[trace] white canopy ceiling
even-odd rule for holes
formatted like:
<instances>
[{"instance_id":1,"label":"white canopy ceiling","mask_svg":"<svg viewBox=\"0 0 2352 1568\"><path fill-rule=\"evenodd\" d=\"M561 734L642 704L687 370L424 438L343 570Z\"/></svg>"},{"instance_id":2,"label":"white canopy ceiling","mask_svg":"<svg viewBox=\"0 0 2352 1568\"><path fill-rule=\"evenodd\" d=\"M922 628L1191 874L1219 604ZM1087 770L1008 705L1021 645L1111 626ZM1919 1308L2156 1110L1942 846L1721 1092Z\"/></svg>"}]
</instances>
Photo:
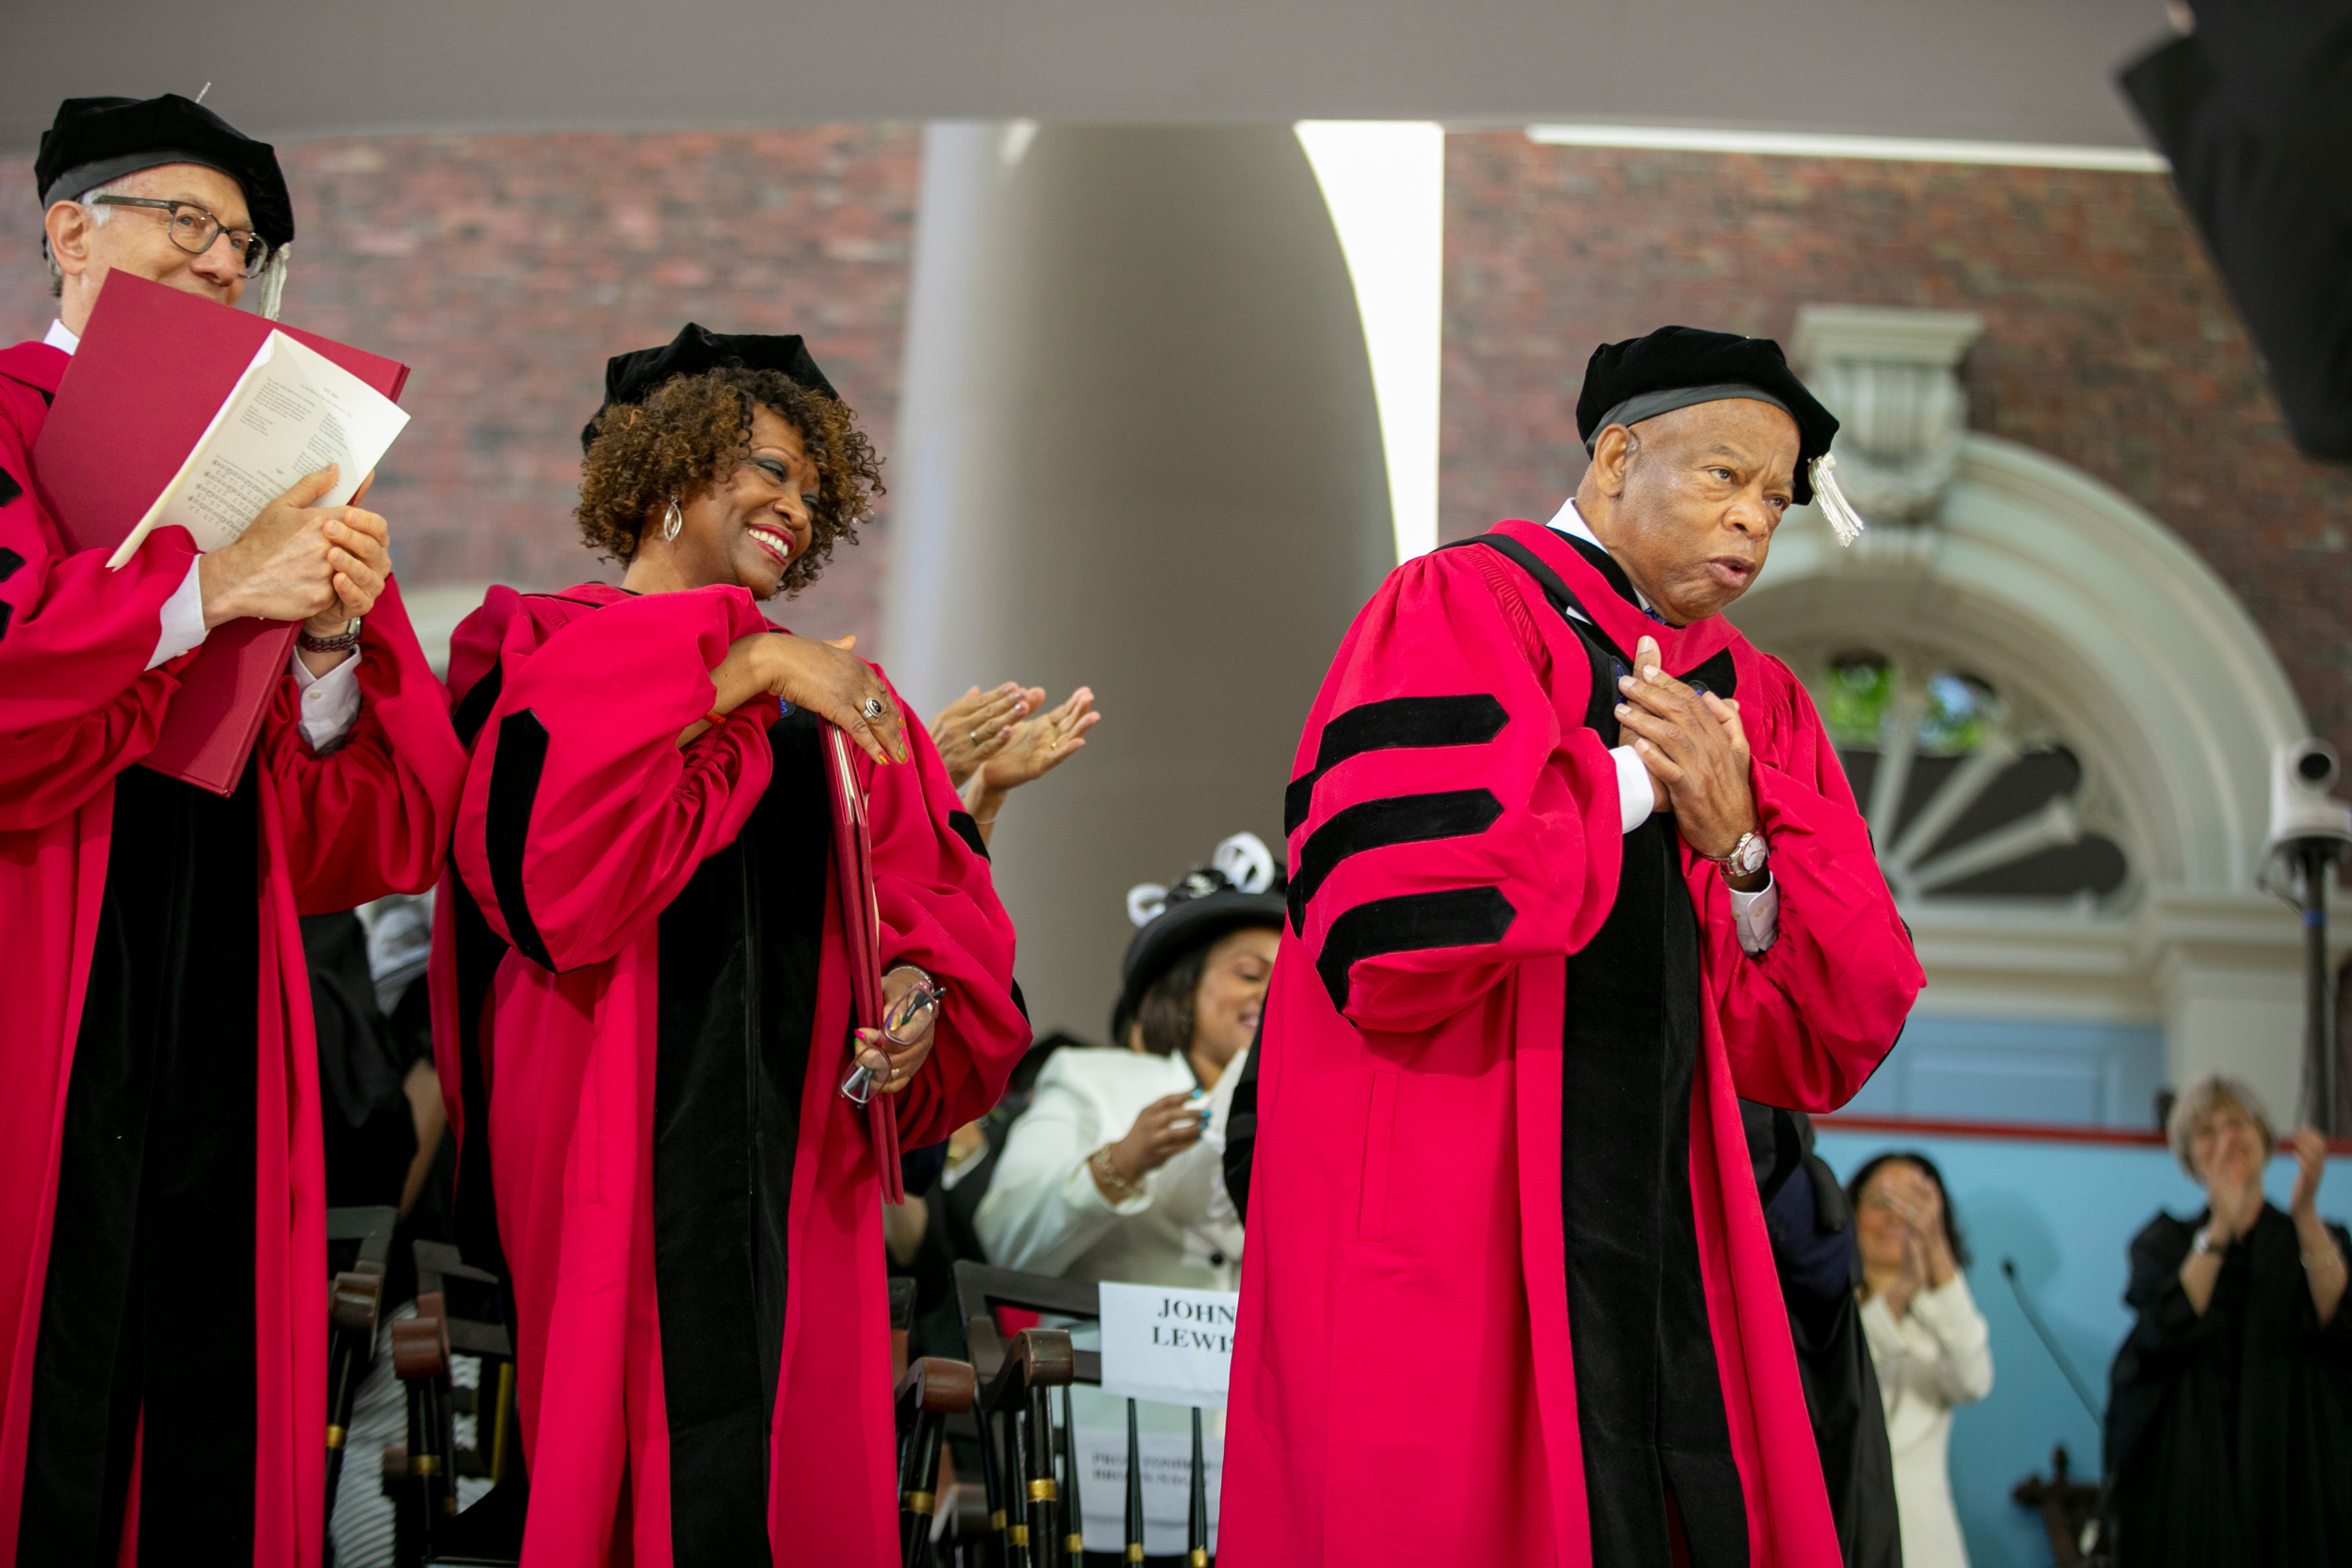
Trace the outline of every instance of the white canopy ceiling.
<instances>
[{"instance_id":1,"label":"white canopy ceiling","mask_svg":"<svg viewBox=\"0 0 2352 1568\"><path fill-rule=\"evenodd\" d=\"M0 54L0 147L29 150L63 96L214 89L208 103L249 133L279 139L375 131L692 128L884 119L1024 118L1070 122L1188 123L1334 119L1434 119L1455 124L1585 120L2112 146L2140 141L2111 83L2116 66L2164 30L2157 0L236 0L202 7L177 0L45 0L9 7L8 49Z\"/></svg>"}]
</instances>

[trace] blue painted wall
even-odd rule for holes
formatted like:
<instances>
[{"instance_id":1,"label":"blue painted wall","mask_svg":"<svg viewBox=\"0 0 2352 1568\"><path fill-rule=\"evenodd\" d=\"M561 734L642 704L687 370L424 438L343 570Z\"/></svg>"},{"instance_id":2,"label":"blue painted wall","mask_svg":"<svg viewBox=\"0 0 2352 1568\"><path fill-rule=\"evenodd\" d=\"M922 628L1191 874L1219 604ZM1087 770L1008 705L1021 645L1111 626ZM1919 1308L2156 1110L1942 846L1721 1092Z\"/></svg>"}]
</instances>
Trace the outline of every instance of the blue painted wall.
<instances>
[{"instance_id":1,"label":"blue painted wall","mask_svg":"<svg viewBox=\"0 0 2352 1568\"><path fill-rule=\"evenodd\" d=\"M1898 1047L1847 1109L1856 1114L2006 1120L2149 1130L2154 1127L2153 1098L2163 1077L2163 1031L2156 1024L2120 1024L1913 1016Z\"/></svg>"},{"instance_id":2,"label":"blue painted wall","mask_svg":"<svg viewBox=\"0 0 2352 1568\"><path fill-rule=\"evenodd\" d=\"M2131 1321L2122 1303L2128 1241L2159 1207L2185 1216L2202 1209L2201 1195L2163 1148L1842 1131L1823 1126L1818 1150L1843 1178L1876 1152L1894 1148L1921 1149L1941 1167L1974 1258L1968 1284L1990 1326L1996 1382L1987 1400L1956 1412L1950 1452L1954 1493L1975 1568L2043 1568L2052 1559L2037 1519L2010 1499L2010 1489L2029 1473L2046 1471L2053 1444L2066 1443L2077 1473L2095 1480L2100 1455L2099 1431L2034 1335L1999 1271L2002 1257L2014 1257L2021 1281L2104 1408L2107 1367ZM2319 1206L2331 1218L2352 1213L2352 1158L2332 1159ZM2267 1177L2272 1200L2283 1206L2293 1184L2293 1162L2274 1159Z\"/></svg>"}]
</instances>

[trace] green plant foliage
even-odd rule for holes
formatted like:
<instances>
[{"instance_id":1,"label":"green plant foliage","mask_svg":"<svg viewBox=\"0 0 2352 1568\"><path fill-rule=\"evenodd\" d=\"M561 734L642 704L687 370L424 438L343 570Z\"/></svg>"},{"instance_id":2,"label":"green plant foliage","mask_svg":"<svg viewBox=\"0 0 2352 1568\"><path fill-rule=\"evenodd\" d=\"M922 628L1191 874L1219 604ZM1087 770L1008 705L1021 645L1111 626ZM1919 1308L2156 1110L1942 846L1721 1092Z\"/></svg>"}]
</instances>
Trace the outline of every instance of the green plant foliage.
<instances>
[{"instance_id":1,"label":"green plant foliage","mask_svg":"<svg viewBox=\"0 0 2352 1568\"><path fill-rule=\"evenodd\" d=\"M1956 755L1973 752L1981 745L1993 696L1989 689L1971 678L1940 672L1928 682L1928 707L1916 732L1921 750L1931 754Z\"/></svg>"},{"instance_id":2,"label":"green plant foliage","mask_svg":"<svg viewBox=\"0 0 2352 1568\"><path fill-rule=\"evenodd\" d=\"M1830 670L1824 721L1836 744L1848 749L1877 750L1883 745L1888 711L1904 680L1899 665L1878 655L1851 655L1837 659ZM1927 706L1915 734L1918 750L1930 755L1962 755L1979 749L1995 701L1990 689L1973 677L1939 671L1927 681Z\"/></svg>"},{"instance_id":3,"label":"green plant foliage","mask_svg":"<svg viewBox=\"0 0 2352 1568\"><path fill-rule=\"evenodd\" d=\"M1830 673L1827 706L1822 718L1836 744L1846 748L1875 749L1880 745L1886 709L1899 687L1899 673L1894 662L1875 657L1852 657L1838 660Z\"/></svg>"}]
</instances>

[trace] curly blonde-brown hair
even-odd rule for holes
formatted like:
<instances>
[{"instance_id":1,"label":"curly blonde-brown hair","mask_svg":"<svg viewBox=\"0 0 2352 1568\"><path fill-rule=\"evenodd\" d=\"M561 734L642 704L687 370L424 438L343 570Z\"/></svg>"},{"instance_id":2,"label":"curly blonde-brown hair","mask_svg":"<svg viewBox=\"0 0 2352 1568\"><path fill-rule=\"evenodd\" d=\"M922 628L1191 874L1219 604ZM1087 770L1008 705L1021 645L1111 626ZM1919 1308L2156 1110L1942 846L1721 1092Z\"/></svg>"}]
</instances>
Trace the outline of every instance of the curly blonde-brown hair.
<instances>
[{"instance_id":1,"label":"curly blonde-brown hair","mask_svg":"<svg viewBox=\"0 0 2352 1568\"><path fill-rule=\"evenodd\" d=\"M763 404L798 430L820 479L809 546L787 569L781 590L788 596L815 581L837 542L856 542L856 529L875 497L884 493L879 457L847 404L800 386L777 371L726 366L666 381L638 403L608 408L599 415L583 464L577 517L586 544L625 562L634 555L645 519L673 497L689 501L723 478L748 456L754 411Z\"/></svg>"}]
</instances>

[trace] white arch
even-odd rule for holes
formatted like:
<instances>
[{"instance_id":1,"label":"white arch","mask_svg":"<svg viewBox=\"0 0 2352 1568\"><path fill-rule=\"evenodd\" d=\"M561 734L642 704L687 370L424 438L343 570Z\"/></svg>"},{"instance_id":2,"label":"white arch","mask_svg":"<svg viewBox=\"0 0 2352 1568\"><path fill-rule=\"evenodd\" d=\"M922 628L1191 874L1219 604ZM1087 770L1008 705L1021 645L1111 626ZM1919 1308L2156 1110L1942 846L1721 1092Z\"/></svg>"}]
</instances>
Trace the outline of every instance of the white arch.
<instances>
[{"instance_id":1,"label":"white arch","mask_svg":"<svg viewBox=\"0 0 2352 1568\"><path fill-rule=\"evenodd\" d=\"M2070 466L2007 440L1971 434L1937 521L1927 528L1875 528L1849 553L1810 513L1793 515L1777 538L1761 585L1732 616L1755 641L1809 673L1839 651L1877 647L1924 665L1978 673L2005 696L2026 729L2061 737L2084 762L2083 822L2119 841L2134 870L2122 893L2094 909L2020 901L1913 899L1905 905L1931 983L1917 1010L1947 1018L2163 1023L2164 1063L2109 1066L2109 1076L2142 1084L2151 1070L2176 1084L2207 1068L2237 1072L2278 1106L2295 1103L2300 1059L2300 936L2294 914L2259 890L2272 748L2308 734L2306 718L2280 663L2248 613L2207 564L2129 499Z\"/></svg>"},{"instance_id":2,"label":"white arch","mask_svg":"<svg viewBox=\"0 0 2352 1568\"><path fill-rule=\"evenodd\" d=\"M1843 648L1884 643L1924 650L1977 673L2041 717L2083 757L2090 794L2134 862L2136 887L2250 893L2260 867L2272 747L2308 734L2305 717L2283 670L2249 616L2210 567L2152 516L2118 492L2066 464L2001 438L1971 434L1937 525L1874 530L1847 553L1808 509L1782 528L1761 584L1731 616L1753 640L1802 668Z\"/></svg>"}]
</instances>

